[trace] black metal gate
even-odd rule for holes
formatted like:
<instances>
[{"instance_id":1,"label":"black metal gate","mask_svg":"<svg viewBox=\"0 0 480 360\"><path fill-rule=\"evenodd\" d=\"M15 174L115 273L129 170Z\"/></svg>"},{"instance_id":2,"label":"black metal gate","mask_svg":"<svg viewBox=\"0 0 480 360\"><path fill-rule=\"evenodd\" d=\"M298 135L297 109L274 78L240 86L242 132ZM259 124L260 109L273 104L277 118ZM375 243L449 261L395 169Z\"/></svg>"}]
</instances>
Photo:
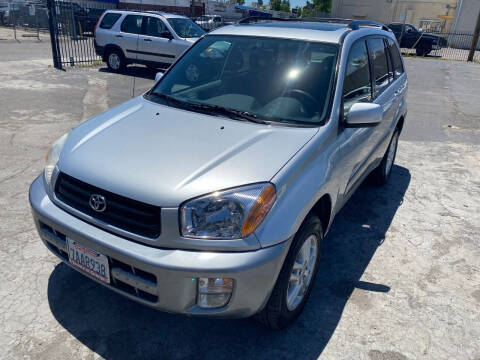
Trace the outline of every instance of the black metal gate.
<instances>
[{"instance_id":1,"label":"black metal gate","mask_svg":"<svg viewBox=\"0 0 480 360\"><path fill-rule=\"evenodd\" d=\"M104 3L87 3L78 3L70 1L47 0L48 18L52 49L52 55L55 68L62 69L67 66L91 65L102 60L94 51L94 31L96 23L104 11L108 9L116 8L116 4Z\"/></svg>"}]
</instances>

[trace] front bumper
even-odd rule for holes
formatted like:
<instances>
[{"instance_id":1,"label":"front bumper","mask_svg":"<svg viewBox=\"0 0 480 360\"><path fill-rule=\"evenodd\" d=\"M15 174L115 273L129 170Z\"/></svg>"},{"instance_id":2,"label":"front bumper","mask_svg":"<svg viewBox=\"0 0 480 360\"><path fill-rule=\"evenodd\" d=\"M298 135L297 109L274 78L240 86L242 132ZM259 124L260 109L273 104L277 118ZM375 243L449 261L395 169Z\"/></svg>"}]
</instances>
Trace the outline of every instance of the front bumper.
<instances>
[{"instance_id":1,"label":"front bumper","mask_svg":"<svg viewBox=\"0 0 480 360\"><path fill-rule=\"evenodd\" d=\"M82 272L86 276L137 302L168 312L196 315L206 315L220 317L248 317L260 311L266 303L275 283L289 247L290 240L270 247L253 251L239 252L211 252L156 248L134 242L101 229L74 217L57 206L51 201L45 190L43 176L39 176L31 185L29 197L35 223L41 239L50 250L69 266L66 237L69 237L107 256L110 267L110 285L97 280L92 276ZM225 307L214 309L202 309L196 305L197 281L198 277L225 277L234 279L234 287L231 299Z\"/></svg>"}]
</instances>

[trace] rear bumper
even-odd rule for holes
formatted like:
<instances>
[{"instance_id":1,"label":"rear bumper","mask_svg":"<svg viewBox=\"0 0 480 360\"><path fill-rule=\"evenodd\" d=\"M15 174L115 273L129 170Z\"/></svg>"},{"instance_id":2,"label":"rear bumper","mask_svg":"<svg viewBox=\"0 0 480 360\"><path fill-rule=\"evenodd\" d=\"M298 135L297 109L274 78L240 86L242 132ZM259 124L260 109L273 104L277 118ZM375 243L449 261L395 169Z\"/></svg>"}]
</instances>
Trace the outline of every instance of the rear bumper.
<instances>
[{"instance_id":1,"label":"rear bumper","mask_svg":"<svg viewBox=\"0 0 480 360\"><path fill-rule=\"evenodd\" d=\"M51 202L45 190L43 176L39 176L31 185L29 197L35 223L41 239L50 250L69 266L66 237L69 237L107 256L109 261L111 284L106 284L83 272L84 275L135 301L167 312L222 317L248 317L260 311L268 300L289 247L290 241L286 241L274 246L254 251L240 252L206 252L155 248L142 244L136 243L103 230L87 223L69 214ZM234 279L234 289L229 303L224 307L216 309L202 309L196 305L197 281L198 277L228 277Z\"/></svg>"},{"instance_id":2,"label":"rear bumper","mask_svg":"<svg viewBox=\"0 0 480 360\"><path fill-rule=\"evenodd\" d=\"M94 42L95 53L103 59L104 53L104 48L103 46L99 46L96 41L95 39Z\"/></svg>"}]
</instances>

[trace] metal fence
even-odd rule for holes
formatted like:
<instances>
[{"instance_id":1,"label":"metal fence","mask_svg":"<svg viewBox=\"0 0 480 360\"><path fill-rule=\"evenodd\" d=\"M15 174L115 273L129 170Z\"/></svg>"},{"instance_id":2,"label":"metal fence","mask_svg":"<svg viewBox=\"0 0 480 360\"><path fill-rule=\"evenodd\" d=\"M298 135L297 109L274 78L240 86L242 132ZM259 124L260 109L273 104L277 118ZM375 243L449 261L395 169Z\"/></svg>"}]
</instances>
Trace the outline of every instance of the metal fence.
<instances>
[{"instance_id":1,"label":"metal fence","mask_svg":"<svg viewBox=\"0 0 480 360\"><path fill-rule=\"evenodd\" d=\"M68 1L61 1L47 0L47 4L50 23L50 32L54 62L55 67L60 68L67 66L92 65L102 60L95 52L94 43L94 31L96 23L105 10L109 9L116 8L116 4L104 3L79 3Z\"/></svg>"},{"instance_id":2,"label":"metal fence","mask_svg":"<svg viewBox=\"0 0 480 360\"><path fill-rule=\"evenodd\" d=\"M46 4L46 2L39 1L35 3L6 3L0 10L0 25L10 27L12 27L16 38L16 30L20 28L26 31L30 30L37 33L36 37L39 37L39 31L48 31L48 14Z\"/></svg>"},{"instance_id":3,"label":"metal fence","mask_svg":"<svg viewBox=\"0 0 480 360\"><path fill-rule=\"evenodd\" d=\"M470 47L471 47L473 39L473 33L440 32L425 32L421 34L419 38L413 41L409 44L405 44L405 41L402 41L402 54L410 56L418 56L436 58L448 60L467 61ZM473 61L480 62L480 42L479 42L474 53ZM425 47L424 42L427 38L432 45L431 49L427 47L428 53L421 48Z\"/></svg>"},{"instance_id":4,"label":"metal fence","mask_svg":"<svg viewBox=\"0 0 480 360\"><path fill-rule=\"evenodd\" d=\"M70 0L44 0L44 3L35 4L33 12L30 5L19 8L17 12L10 15L8 22L17 26L31 27L39 29L49 28L51 37L54 66L60 68L95 64L102 60L95 52L94 43L94 28L99 18L106 9L116 8L117 4L94 2L77 3ZM424 56L452 60L467 61L469 50L474 34L456 33L446 33L436 32L422 34L423 37L433 36L437 38L429 52L417 51L419 46L424 43L420 41L408 44L401 49L405 56ZM202 18L192 18L207 31L239 20L237 19L225 19L209 22ZM477 47L473 61L480 62L480 48Z\"/></svg>"}]
</instances>

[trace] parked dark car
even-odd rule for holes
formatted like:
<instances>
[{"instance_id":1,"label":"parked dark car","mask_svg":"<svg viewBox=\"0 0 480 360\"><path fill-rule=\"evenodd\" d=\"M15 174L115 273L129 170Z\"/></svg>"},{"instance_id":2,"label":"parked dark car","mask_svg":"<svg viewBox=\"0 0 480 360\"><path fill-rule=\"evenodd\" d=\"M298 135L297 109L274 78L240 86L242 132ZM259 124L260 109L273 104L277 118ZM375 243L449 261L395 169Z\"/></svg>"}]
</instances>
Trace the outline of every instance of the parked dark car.
<instances>
[{"instance_id":1,"label":"parked dark car","mask_svg":"<svg viewBox=\"0 0 480 360\"><path fill-rule=\"evenodd\" d=\"M105 10L105 9L88 8L86 9L76 3L60 2L57 5L57 16L59 16L62 22L66 24L73 24L76 26L70 26L67 31L73 36L84 35L92 35L96 24L98 20Z\"/></svg>"},{"instance_id":2,"label":"parked dark car","mask_svg":"<svg viewBox=\"0 0 480 360\"><path fill-rule=\"evenodd\" d=\"M401 48L415 48L417 56L426 56L433 50L437 50L446 45L446 40L440 36L420 31L414 26L410 24L397 23L393 23L388 26L394 33L399 43Z\"/></svg>"}]
</instances>

